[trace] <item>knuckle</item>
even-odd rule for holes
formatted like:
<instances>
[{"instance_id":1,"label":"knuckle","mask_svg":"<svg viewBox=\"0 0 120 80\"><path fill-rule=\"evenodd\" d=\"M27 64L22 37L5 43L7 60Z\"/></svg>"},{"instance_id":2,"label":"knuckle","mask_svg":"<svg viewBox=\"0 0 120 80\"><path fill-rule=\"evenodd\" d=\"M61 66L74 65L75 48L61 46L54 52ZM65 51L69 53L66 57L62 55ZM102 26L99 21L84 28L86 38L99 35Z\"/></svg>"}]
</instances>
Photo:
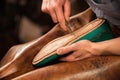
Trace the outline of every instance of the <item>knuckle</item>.
<instances>
[{"instance_id":1,"label":"knuckle","mask_svg":"<svg viewBox=\"0 0 120 80\"><path fill-rule=\"evenodd\" d=\"M42 12L46 12L47 8L43 7L41 9Z\"/></svg>"},{"instance_id":2,"label":"knuckle","mask_svg":"<svg viewBox=\"0 0 120 80\"><path fill-rule=\"evenodd\" d=\"M68 49L67 45L66 47L63 47L62 49L63 51L68 50Z\"/></svg>"},{"instance_id":3,"label":"knuckle","mask_svg":"<svg viewBox=\"0 0 120 80\"><path fill-rule=\"evenodd\" d=\"M69 57L69 59L75 59L76 58L76 54L74 54L72 53Z\"/></svg>"},{"instance_id":4,"label":"knuckle","mask_svg":"<svg viewBox=\"0 0 120 80\"><path fill-rule=\"evenodd\" d=\"M75 43L70 46L74 49L75 49L80 45L76 43Z\"/></svg>"},{"instance_id":5,"label":"knuckle","mask_svg":"<svg viewBox=\"0 0 120 80\"><path fill-rule=\"evenodd\" d=\"M55 3L56 7L57 6L61 5L61 1L60 0L56 0Z\"/></svg>"},{"instance_id":6,"label":"knuckle","mask_svg":"<svg viewBox=\"0 0 120 80\"><path fill-rule=\"evenodd\" d=\"M55 8L51 6L46 8L49 10L47 11L51 11Z\"/></svg>"},{"instance_id":7,"label":"knuckle","mask_svg":"<svg viewBox=\"0 0 120 80\"><path fill-rule=\"evenodd\" d=\"M76 54L72 54L74 60L76 57L78 56Z\"/></svg>"},{"instance_id":8,"label":"knuckle","mask_svg":"<svg viewBox=\"0 0 120 80\"><path fill-rule=\"evenodd\" d=\"M57 8L62 6L61 2L59 1L58 1L53 4L51 5L55 7L53 8Z\"/></svg>"},{"instance_id":9,"label":"knuckle","mask_svg":"<svg viewBox=\"0 0 120 80\"><path fill-rule=\"evenodd\" d=\"M78 43L81 45L86 45L86 44L90 45L91 41L87 40L82 40Z\"/></svg>"},{"instance_id":10,"label":"knuckle","mask_svg":"<svg viewBox=\"0 0 120 80\"><path fill-rule=\"evenodd\" d=\"M53 4L52 7L53 9L57 9L59 6L59 4Z\"/></svg>"},{"instance_id":11,"label":"knuckle","mask_svg":"<svg viewBox=\"0 0 120 80\"><path fill-rule=\"evenodd\" d=\"M54 11L55 7L53 5L49 5L45 8L49 11Z\"/></svg>"}]
</instances>

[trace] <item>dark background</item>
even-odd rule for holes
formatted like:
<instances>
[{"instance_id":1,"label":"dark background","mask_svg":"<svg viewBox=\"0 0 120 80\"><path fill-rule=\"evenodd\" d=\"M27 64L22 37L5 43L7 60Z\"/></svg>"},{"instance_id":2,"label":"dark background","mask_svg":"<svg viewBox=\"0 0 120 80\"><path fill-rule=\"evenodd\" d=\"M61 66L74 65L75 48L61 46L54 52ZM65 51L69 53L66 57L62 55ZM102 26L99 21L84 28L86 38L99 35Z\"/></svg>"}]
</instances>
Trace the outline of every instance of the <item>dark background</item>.
<instances>
[{"instance_id":1,"label":"dark background","mask_svg":"<svg viewBox=\"0 0 120 80\"><path fill-rule=\"evenodd\" d=\"M50 16L49 15L42 12L41 12L40 8L41 9L42 0L0 0L0 61L9 49L11 47L15 45L24 43L19 37L19 28L20 22L23 16L25 16L29 19L34 23L41 26L48 25L47 27L43 27L46 29L42 32L42 35L49 31L55 24L52 21ZM89 6L82 0L71 0L72 8L71 15L73 15L82 11L86 9ZM29 30L28 28L27 30Z\"/></svg>"}]
</instances>

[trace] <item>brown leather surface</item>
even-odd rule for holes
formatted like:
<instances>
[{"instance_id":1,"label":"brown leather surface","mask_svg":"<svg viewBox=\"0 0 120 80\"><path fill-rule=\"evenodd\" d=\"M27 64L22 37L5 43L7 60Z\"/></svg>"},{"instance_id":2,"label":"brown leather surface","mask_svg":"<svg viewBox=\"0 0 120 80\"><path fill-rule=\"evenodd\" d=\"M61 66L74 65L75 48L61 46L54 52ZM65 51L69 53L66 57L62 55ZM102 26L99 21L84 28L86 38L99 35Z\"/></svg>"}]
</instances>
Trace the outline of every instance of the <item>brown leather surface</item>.
<instances>
[{"instance_id":1,"label":"brown leather surface","mask_svg":"<svg viewBox=\"0 0 120 80\"><path fill-rule=\"evenodd\" d=\"M53 39L63 35L66 33L64 32L57 26L49 32L43 36L33 41L28 43L15 46L14 46L9 50L7 54L2 60L0 64L0 78L5 77L9 78L8 79L8 80L13 77L17 76L32 70L35 69L31 63L33 58L44 45ZM53 34L57 34L55 35L53 37Z\"/></svg>"},{"instance_id":2,"label":"brown leather surface","mask_svg":"<svg viewBox=\"0 0 120 80\"><path fill-rule=\"evenodd\" d=\"M46 34L39 38L35 40L28 43L14 46L8 51L6 56L4 57L0 63L0 79L7 80L9 80L25 73L31 71L35 69L32 64L32 61L34 57L43 46L52 40L56 38L64 35L68 33L64 31L59 27L59 24L57 25L51 30ZM74 23L74 21L80 21L81 25L81 26L78 27L80 27L88 23L88 22L92 20L93 13L92 13L91 9L88 9L88 10L75 16L71 19L71 24L72 22ZM79 28L75 28L74 26L74 30L77 29ZM75 25L76 25L76 24L72 24Z\"/></svg>"},{"instance_id":3,"label":"brown leather surface","mask_svg":"<svg viewBox=\"0 0 120 80\"><path fill-rule=\"evenodd\" d=\"M79 61L71 62L63 62L49 66L43 67L44 68L39 68L26 74L25 74L13 79L14 80L120 80L120 56L96 56L94 57L93 57Z\"/></svg>"}]
</instances>

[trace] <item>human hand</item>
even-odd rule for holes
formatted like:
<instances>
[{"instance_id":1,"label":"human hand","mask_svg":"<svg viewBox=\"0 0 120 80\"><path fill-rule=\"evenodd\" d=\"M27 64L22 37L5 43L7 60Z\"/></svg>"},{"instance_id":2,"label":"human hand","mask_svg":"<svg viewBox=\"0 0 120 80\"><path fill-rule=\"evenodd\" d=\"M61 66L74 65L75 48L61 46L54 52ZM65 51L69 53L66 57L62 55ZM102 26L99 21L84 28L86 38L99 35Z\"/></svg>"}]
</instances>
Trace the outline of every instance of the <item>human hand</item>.
<instances>
[{"instance_id":1,"label":"human hand","mask_svg":"<svg viewBox=\"0 0 120 80\"><path fill-rule=\"evenodd\" d=\"M58 49L57 51L58 55L62 55L72 52L71 54L65 57L61 58L62 61L75 61L79 60L93 56L100 55L101 53L102 52L98 49L96 49L96 43L91 42L87 40L82 40L78 42L70 45L68 46L63 47Z\"/></svg>"},{"instance_id":2,"label":"human hand","mask_svg":"<svg viewBox=\"0 0 120 80\"><path fill-rule=\"evenodd\" d=\"M69 21L67 20L69 20L70 12L70 1L68 0L43 0L42 5L42 6L41 10L46 13L51 14L49 15L53 18L52 19L55 23L59 22L62 29L66 31L67 29L65 25L65 20Z\"/></svg>"}]
</instances>

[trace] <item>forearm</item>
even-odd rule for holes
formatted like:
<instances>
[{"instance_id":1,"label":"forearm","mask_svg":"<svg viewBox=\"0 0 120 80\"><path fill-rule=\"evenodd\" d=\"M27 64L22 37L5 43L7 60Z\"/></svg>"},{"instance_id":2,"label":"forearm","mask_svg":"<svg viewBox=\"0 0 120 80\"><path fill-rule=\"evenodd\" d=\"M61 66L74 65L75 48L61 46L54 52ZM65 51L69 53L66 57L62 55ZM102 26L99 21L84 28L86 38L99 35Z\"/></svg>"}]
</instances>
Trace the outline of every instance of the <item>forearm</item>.
<instances>
[{"instance_id":1,"label":"forearm","mask_svg":"<svg viewBox=\"0 0 120 80\"><path fill-rule=\"evenodd\" d=\"M118 38L117 38L105 41L101 42L95 43L96 44L96 48L100 53L100 55L112 55L110 54L115 55L120 55L120 37Z\"/></svg>"}]
</instances>

